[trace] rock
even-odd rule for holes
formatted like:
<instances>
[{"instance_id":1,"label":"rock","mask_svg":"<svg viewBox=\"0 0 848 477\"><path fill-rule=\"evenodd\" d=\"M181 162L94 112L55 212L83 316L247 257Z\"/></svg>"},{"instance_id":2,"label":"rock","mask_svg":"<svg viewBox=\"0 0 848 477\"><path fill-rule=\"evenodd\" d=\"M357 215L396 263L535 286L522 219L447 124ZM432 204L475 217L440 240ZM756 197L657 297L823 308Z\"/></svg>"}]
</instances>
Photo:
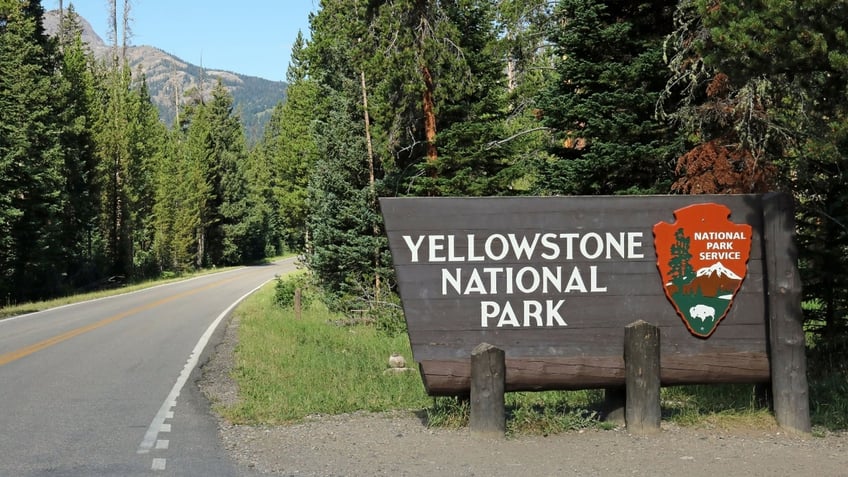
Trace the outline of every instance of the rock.
<instances>
[{"instance_id":1,"label":"rock","mask_svg":"<svg viewBox=\"0 0 848 477\"><path fill-rule=\"evenodd\" d=\"M403 356L397 353L393 353L389 358L389 366L392 368L405 368L406 364L405 360Z\"/></svg>"}]
</instances>

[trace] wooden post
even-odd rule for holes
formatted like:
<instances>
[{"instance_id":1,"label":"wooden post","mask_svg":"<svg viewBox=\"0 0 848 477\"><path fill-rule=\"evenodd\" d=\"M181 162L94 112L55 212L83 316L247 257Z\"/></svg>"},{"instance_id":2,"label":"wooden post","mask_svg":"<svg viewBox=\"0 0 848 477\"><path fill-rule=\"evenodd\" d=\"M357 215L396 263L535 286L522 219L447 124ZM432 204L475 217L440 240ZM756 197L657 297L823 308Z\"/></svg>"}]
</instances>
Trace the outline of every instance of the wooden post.
<instances>
[{"instance_id":1,"label":"wooden post","mask_svg":"<svg viewBox=\"0 0 848 477\"><path fill-rule=\"evenodd\" d=\"M294 302L293 306L294 308L295 318L299 320L301 319L302 307L302 291L300 287L296 287L294 295Z\"/></svg>"},{"instance_id":2,"label":"wooden post","mask_svg":"<svg viewBox=\"0 0 848 477\"><path fill-rule=\"evenodd\" d=\"M792 432L811 433L808 386L806 371L805 338L802 326L803 319L801 307L801 288L799 272L797 268L797 251L794 241L795 232L794 211L791 195L773 192L762 197L764 226L763 241L766 269L772 393L775 418L781 427Z\"/></svg>"},{"instance_id":3,"label":"wooden post","mask_svg":"<svg viewBox=\"0 0 848 477\"><path fill-rule=\"evenodd\" d=\"M660 332L658 327L640 320L627 326L625 332L624 352L626 397L625 416L627 431L645 434L659 432L661 420L660 397Z\"/></svg>"},{"instance_id":4,"label":"wooden post","mask_svg":"<svg viewBox=\"0 0 848 477\"><path fill-rule=\"evenodd\" d=\"M482 343L473 349L471 356L471 383L470 396L471 400L470 415L470 429L473 434L484 437L501 438L505 436L506 421L505 414L505 352L487 343Z\"/></svg>"}]
</instances>

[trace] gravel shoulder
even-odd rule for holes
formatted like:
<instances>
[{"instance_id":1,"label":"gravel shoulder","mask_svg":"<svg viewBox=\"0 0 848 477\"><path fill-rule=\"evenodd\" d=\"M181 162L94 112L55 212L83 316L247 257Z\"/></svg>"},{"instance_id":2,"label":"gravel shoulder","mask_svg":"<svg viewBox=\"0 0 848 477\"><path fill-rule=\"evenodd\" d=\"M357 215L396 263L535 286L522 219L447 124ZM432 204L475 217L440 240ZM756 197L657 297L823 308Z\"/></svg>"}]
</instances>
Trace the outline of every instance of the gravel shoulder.
<instances>
[{"instance_id":1,"label":"gravel shoulder","mask_svg":"<svg viewBox=\"0 0 848 477\"><path fill-rule=\"evenodd\" d=\"M788 435L778 429L740 429L724 430L681 427L664 422L662 432L652 437L631 435L624 430L570 432L547 437L530 436L498 440L480 439L465 430L429 429L421 417L412 412L390 413L358 413L336 416L313 416L297 424L282 426L252 426L234 425L219 417L219 436L224 446L246 475L315 476L505 476L510 475L561 476L600 476L621 475L644 476L776 476L793 475L848 476L848 432L818 437ZM238 330L238 319L231 319L210 360L202 368L201 390L215 404L233 403L238 398L237 387L229 377Z\"/></svg>"}]
</instances>

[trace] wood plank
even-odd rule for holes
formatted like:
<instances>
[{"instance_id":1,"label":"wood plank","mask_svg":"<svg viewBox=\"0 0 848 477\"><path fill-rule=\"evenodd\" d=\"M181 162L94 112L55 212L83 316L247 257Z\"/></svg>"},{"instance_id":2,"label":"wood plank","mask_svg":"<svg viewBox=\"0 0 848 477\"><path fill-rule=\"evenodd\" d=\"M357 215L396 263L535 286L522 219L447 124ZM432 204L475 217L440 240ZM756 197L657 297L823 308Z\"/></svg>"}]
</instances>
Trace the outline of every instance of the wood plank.
<instances>
[{"instance_id":1,"label":"wood plank","mask_svg":"<svg viewBox=\"0 0 848 477\"><path fill-rule=\"evenodd\" d=\"M623 354L616 356L597 356L562 358L506 358L506 373L505 390L510 391L527 391L597 389L623 386L625 381ZM768 356L764 353L718 353L693 357L679 356L673 357L661 356L661 381L663 386L690 384L755 383L768 382L770 378ZM470 358L463 360L428 360L419 363L425 387L429 395L468 395L470 388Z\"/></svg>"},{"instance_id":2,"label":"wood plank","mask_svg":"<svg viewBox=\"0 0 848 477\"><path fill-rule=\"evenodd\" d=\"M513 333L486 332L482 334L472 330L454 332L446 334L435 330L415 335L412 341L414 360L468 358L474 347L481 342L487 342L506 350L508 357L529 357L613 355L621 354L624 337L624 327L603 333L595 329L567 330L541 338ZM672 327L660 327L662 335L662 350L665 355L681 354L689 356L717 352L767 352L767 337L760 326L720 327L709 341L694 337L681 325Z\"/></svg>"},{"instance_id":3,"label":"wood plank","mask_svg":"<svg viewBox=\"0 0 848 477\"><path fill-rule=\"evenodd\" d=\"M569 292L569 282L575 267L585 289L592 295L590 278L594 275L597 279L596 285L606 289L603 294L609 297L639 295L655 296L663 293L661 278L654 262L609 262L599 263L585 262L581 265L567 264L554 264L539 266L528 266L524 264L499 264L495 267L477 267L467 264L439 265L435 264L405 265L396 267L398 280L403 284L406 297L413 298L440 300L467 299L471 300L507 293L506 282L513 282L513 295L534 295L539 297L557 295L564 297L586 295L573 283ZM748 268L748 274L742 283L740 293L764 293L765 268L763 261L751 261ZM540 293L528 294L521 293L521 286L530 287L535 281L539 282ZM459 293L452 280L459 280ZM505 278L508 272L513 280ZM472 291L466 295L459 294L469 292L470 287Z\"/></svg>"},{"instance_id":4,"label":"wood plank","mask_svg":"<svg viewBox=\"0 0 848 477\"><path fill-rule=\"evenodd\" d=\"M666 196L603 196L535 197L429 198L381 198L380 203L387 231L413 230L423 232L440 232L446 230L491 230L494 226L503 230L536 229L539 224L577 224L585 230L590 230L594 227L608 228L611 223L618 229L643 228L661 221L673 222L673 211L681 207L697 203L710 202L727 205L735 213L731 218L736 222L746 222L759 229L762 222L760 195L710 195L690 196L670 195Z\"/></svg>"},{"instance_id":5,"label":"wood plank","mask_svg":"<svg viewBox=\"0 0 848 477\"><path fill-rule=\"evenodd\" d=\"M683 322L665 296L631 296L608 300L596 297L576 296L567 298L559 311L568 329L593 328L623 328L627 323L640 319L655 323L660 326L675 326ZM482 331L497 329L498 319L490 319L487 327L481 327L481 306L479 302L447 301L409 299L403 303L409 330L413 333L426 330L443 330L449 332L476 329ZM730 324L759 324L765 329L765 301L763 296L758 294L745 294L738 296L724 321L719 325L718 329ZM516 332L537 329L541 334L564 328L555 326L538 328L531 319L532 326L515 329ZM513 328L509 325L504 325L500 331L506 332ZM543 325L548 324L543 320Z\"/></svg>"}]
</instances>

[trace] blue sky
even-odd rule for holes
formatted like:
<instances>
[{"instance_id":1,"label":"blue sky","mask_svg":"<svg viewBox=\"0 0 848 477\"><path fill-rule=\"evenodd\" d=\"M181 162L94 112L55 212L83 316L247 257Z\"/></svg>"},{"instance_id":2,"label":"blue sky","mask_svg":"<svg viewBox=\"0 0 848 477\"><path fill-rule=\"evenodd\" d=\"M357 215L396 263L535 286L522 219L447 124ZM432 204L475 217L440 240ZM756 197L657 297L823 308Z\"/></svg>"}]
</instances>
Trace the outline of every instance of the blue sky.
<instances>
[{"instance_id":1,"label":"blue sky","mask_svg":"<svg viewBox=\"0 0 848 477\"><path fill-rule=\"evenodd\" d=\"M237 1L189 0L131 0L131 44L154 46L178 57L185 61L211 69L221 69L272 80L284 80L293 43L299 29L308 37L309 31L308 13L318 11L319 0L245 0ZM98 34L108 43L108 0L62 0L65 8L72 2L78 13L89 21ZM59 0L41 0L45 10L58 9Z\"/></svg>"}]
</instances>

